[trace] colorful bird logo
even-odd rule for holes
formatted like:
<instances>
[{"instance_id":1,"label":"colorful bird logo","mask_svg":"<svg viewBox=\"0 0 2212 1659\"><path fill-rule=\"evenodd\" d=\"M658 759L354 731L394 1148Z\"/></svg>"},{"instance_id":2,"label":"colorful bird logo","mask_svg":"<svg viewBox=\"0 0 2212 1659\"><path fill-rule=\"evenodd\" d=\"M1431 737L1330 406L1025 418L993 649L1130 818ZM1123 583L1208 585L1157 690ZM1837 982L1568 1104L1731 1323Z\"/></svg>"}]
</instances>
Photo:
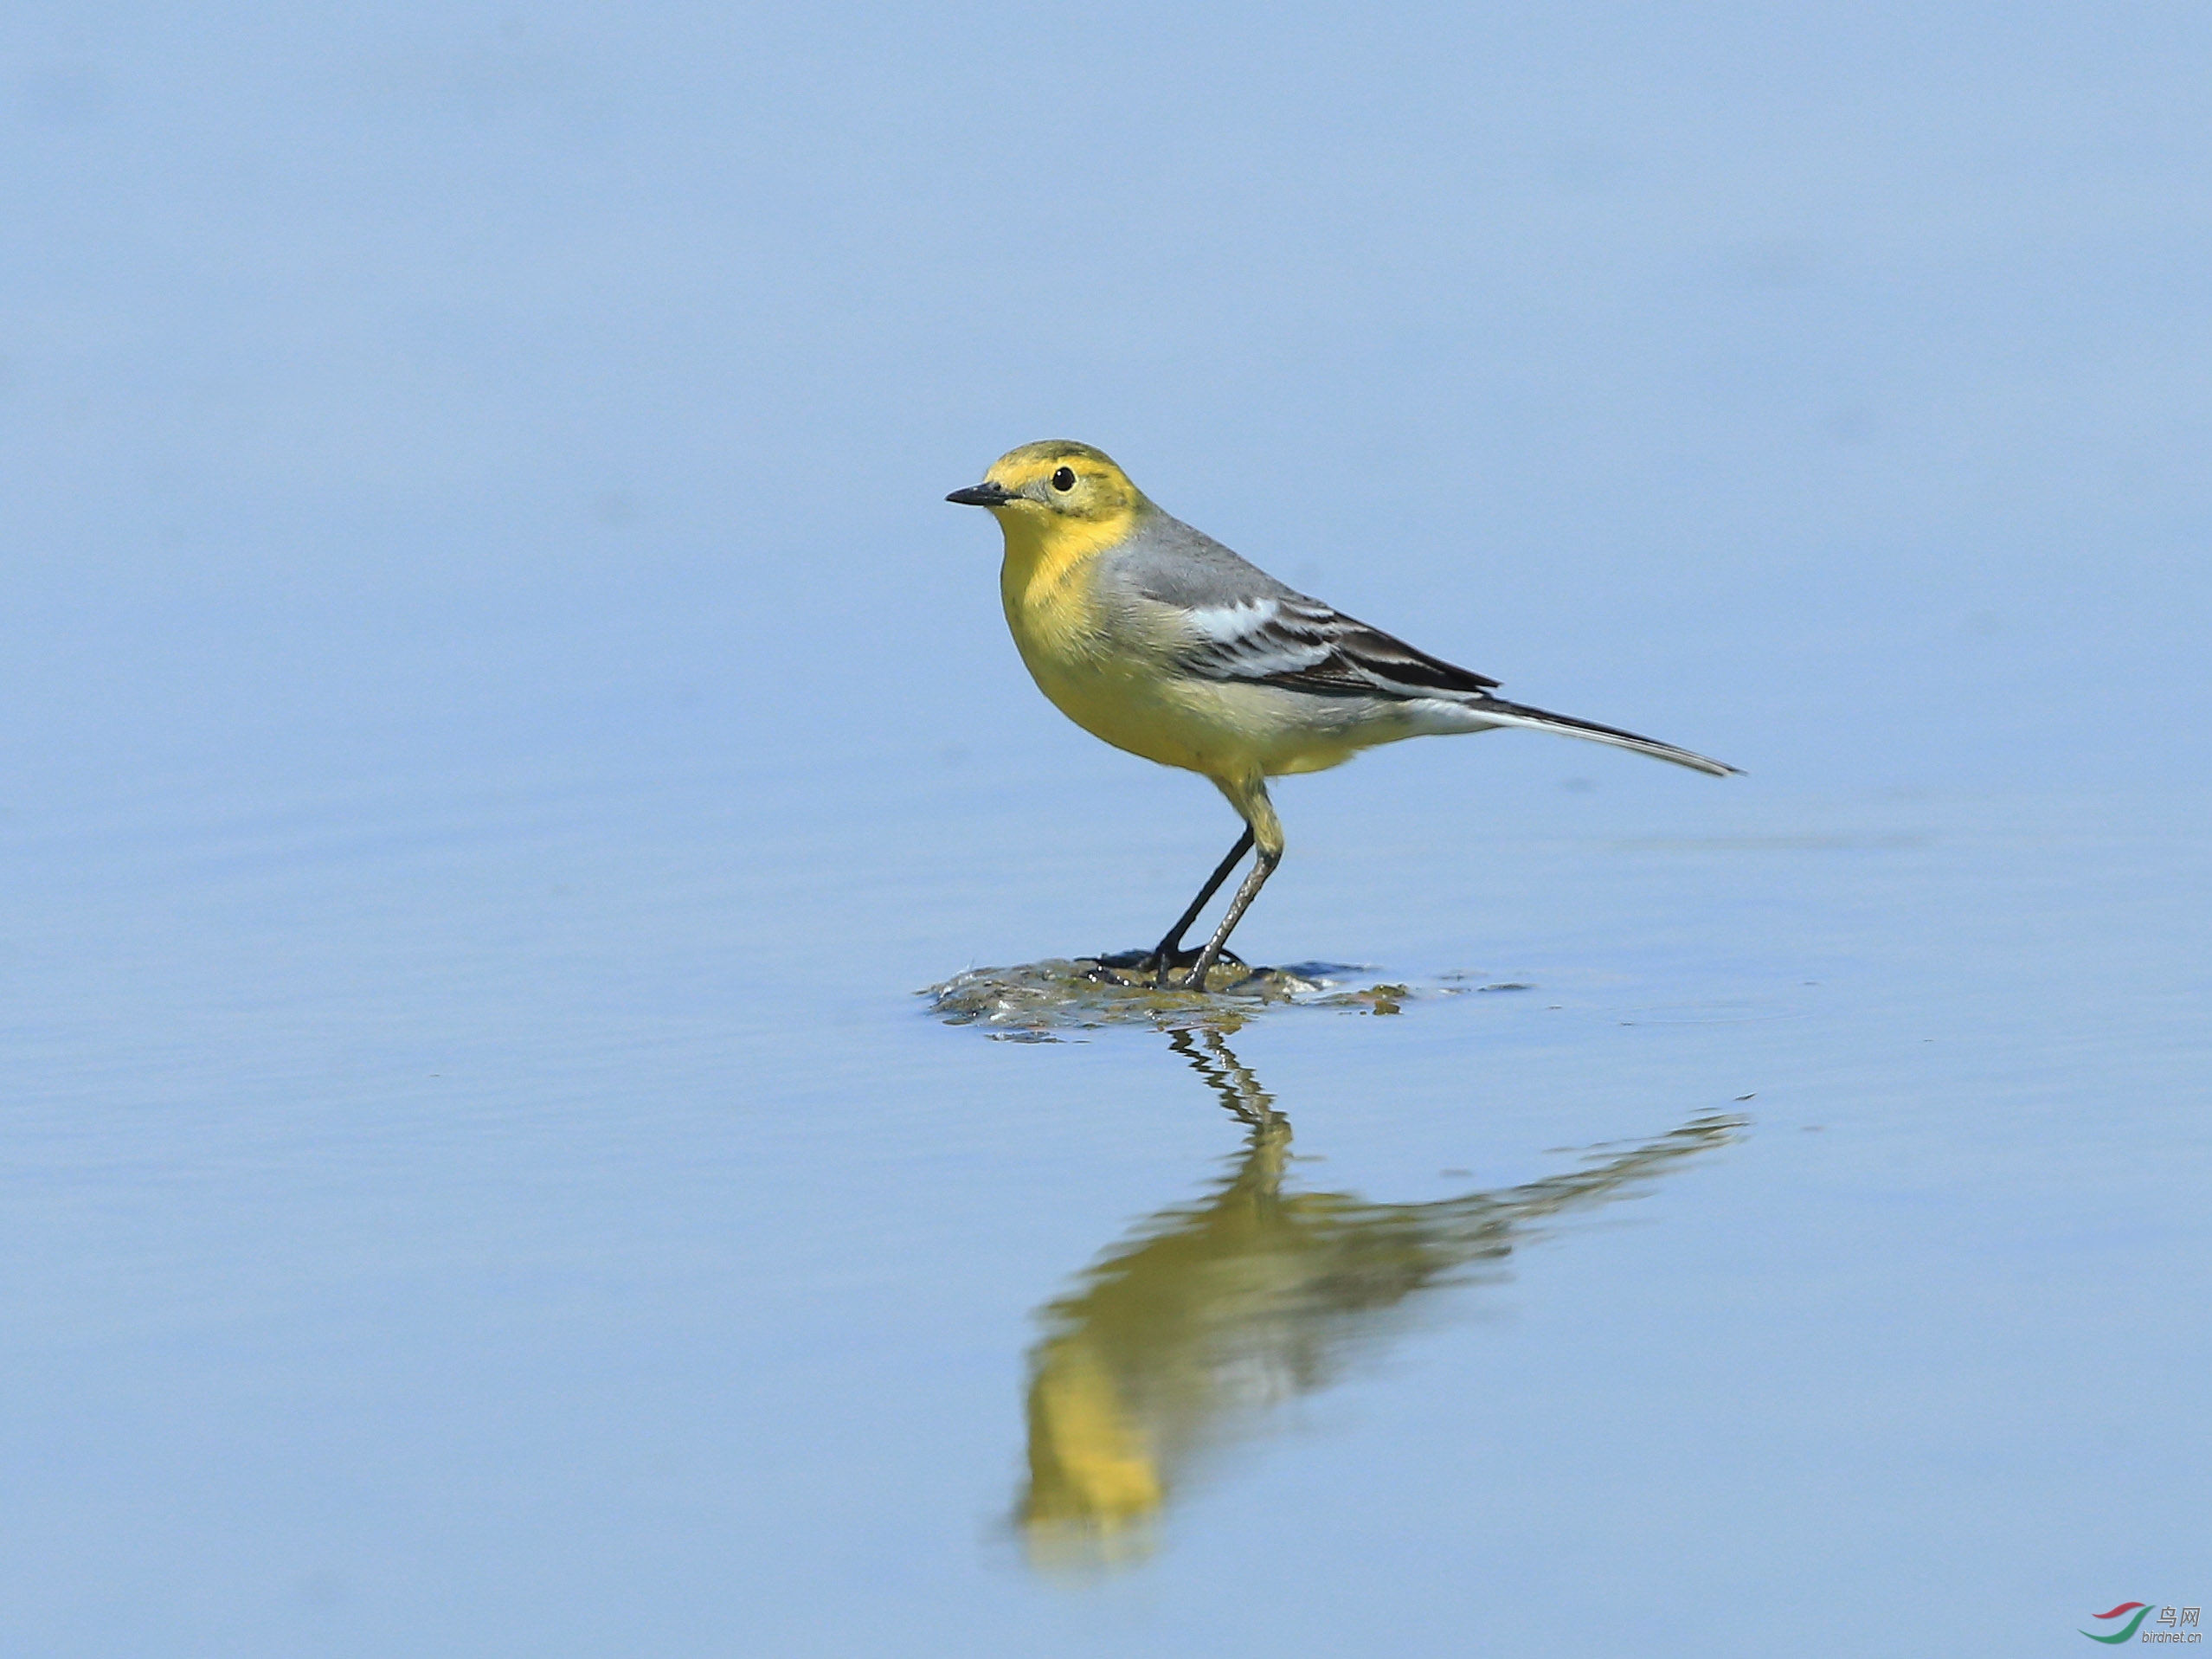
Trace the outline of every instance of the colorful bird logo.
<instances>
[{"instance_id":1,"label":"colorful bird logo","mask_svg":"<svg viewBox=\"0 0 2212 1659\"><path fill-rule=\"evenodd\" d=\"M2099 1621L2112 1620L2132 1612L2125 1625L2111 1634L2099 1634L2085 1630L2080 1632L2093 1640L2107 1644L2119 1644L2132 1640L2151 1609L2147 1604L2130 1600L2117 1605L2108 1611L2093 1616Z\"/></svg>"}]
</instances>

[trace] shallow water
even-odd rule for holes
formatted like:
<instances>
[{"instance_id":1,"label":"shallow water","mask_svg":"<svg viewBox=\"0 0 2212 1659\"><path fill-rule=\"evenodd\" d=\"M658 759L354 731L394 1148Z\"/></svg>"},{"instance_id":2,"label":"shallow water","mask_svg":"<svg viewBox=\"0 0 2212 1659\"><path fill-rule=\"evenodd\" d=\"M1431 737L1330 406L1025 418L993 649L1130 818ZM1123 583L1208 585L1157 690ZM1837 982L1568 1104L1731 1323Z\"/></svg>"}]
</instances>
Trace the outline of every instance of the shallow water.
<instances>
[{"instance_id":1,"label":"shallow water","mask_svg":"<svg viewBox=\"0 0 2212 1659\"><path fill-rule=\"evenodd\" d=\"M959 937L1135 931L1183 885L1143 877L1161 850L1105 826L983 871L961 849L1019 843L1028 801L916 794L913 865L857 879L865 833L767 808L742 776L712 774L240 806L178 801L18 843L7 1288L10 1596L31 1650L416 1651L1219 1651L1528 1642L1590 1651L1754 1650L1790 1630L1822 1651L1878 1650L1901 1628L1977 1650L2032 1650L2140 1585L2177 1598L2201 1562L2207 1250L2203 914L2212 852L2195 812L2047 801L1774 801L1694 790L1526 800L1534 826L1464 860L1433 830L1373 857L1353 791L1308 790L1248 950L1292 942L1371 958L1352 981L1411 987L1397 1009L1314 996L996 1043L917 996ZM1212 820L1171 833L1202 870Z\"/></svg>"}]
</instances>

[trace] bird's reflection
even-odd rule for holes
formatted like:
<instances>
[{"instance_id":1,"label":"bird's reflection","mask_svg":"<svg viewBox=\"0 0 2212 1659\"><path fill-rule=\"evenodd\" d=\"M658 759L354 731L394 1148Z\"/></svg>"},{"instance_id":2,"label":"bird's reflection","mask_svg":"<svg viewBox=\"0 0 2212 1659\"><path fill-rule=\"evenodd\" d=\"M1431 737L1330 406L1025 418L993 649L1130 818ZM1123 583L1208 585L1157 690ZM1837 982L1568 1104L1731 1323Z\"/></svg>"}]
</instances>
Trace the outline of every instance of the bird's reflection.
<instances>
[{"instance_id":1,"label":"bird's reflection","mask_svg":"<svg viewBox=\"0 0 2212 1659\"><path fill-rule=\"evenodd\" d=\"M1152 1524L1206 1451L1257 1426L1269 1407L1328 1386L1358 1354L1405 1323L1421 1292L1495 1270L1550 1218L1628 1196L1636 1184L1731 1139L1744 1119L1708 1115L1639 1145L1598 1148L1575 1170L1522 1185L1418 1204L1376 1204L1347 1193L1283 1191L1291 1126L1217 1032L1173 1032L1169 1040L1249 1129L1246 1147L1228 1177L1199 1201L1164 1210L1141 1225L1038 1315L1045 1332L1031 1354L1027 1399L1028 1477L1015 1512L1033 1559L1042 1565L1103 1564L1139 1557L1150 1549Z\"/></svg>"}]
</instances>

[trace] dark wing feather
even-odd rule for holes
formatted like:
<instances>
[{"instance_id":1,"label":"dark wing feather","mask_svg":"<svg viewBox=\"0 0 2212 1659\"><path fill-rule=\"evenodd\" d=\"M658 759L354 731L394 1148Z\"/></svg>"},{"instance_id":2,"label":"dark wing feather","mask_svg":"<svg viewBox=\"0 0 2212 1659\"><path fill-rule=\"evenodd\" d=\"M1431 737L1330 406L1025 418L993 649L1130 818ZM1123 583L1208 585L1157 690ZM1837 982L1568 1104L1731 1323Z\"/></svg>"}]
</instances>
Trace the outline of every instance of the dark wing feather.
<instances>
[{"instance_id":1,"label":"dark wing feather","mask_svg":"<svg viewBox=\"0 0 2212 1659\"><path fill-rule=\"evenodd\" d=\"M1319 695L1407 698L1485 696L1499 681L1445 662L1321 603L1299 595L1283 595L1193 614L1201 637L1183 659L1190 671L1204 678L1270 685Z\"/></svg>"}]
</instances>

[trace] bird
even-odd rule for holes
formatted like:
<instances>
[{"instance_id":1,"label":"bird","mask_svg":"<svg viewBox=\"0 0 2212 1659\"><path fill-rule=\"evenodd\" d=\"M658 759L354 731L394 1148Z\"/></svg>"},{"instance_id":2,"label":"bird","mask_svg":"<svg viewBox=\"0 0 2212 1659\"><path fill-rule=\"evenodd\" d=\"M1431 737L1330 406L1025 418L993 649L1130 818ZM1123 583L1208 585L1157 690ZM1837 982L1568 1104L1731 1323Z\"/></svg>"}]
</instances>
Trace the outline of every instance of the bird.
<instances>
[{"instance_id":1,"label":"bird","mask_svg":"<svg viewBox=\"0 0 2212 1659\"><path fill-rule=\"evenodd\" d=\"M1185 958L1183 937L1248 852L1255 860L1210 938L1193 958L1182 987L1201 992L1235 929L1282 860L1286 842L1266 781L1334 767L1366 748L1419 736L1525 727L1609 744L1718 777L1739 769L1693 751L1619 729L1508 701L1494 694L1501 681L1450 664L1284 584L1152 502L1103 450L1071 440L1045 440L1013 448L991 465L981 483L949 492L947 502L989 509L1003 533L1000 599L1018 652L1044 695L1078 726L1120 749L1208 778L1244 822L1244 833L1141 968L1163 989Z\"/></svg>"}]
</instances>

